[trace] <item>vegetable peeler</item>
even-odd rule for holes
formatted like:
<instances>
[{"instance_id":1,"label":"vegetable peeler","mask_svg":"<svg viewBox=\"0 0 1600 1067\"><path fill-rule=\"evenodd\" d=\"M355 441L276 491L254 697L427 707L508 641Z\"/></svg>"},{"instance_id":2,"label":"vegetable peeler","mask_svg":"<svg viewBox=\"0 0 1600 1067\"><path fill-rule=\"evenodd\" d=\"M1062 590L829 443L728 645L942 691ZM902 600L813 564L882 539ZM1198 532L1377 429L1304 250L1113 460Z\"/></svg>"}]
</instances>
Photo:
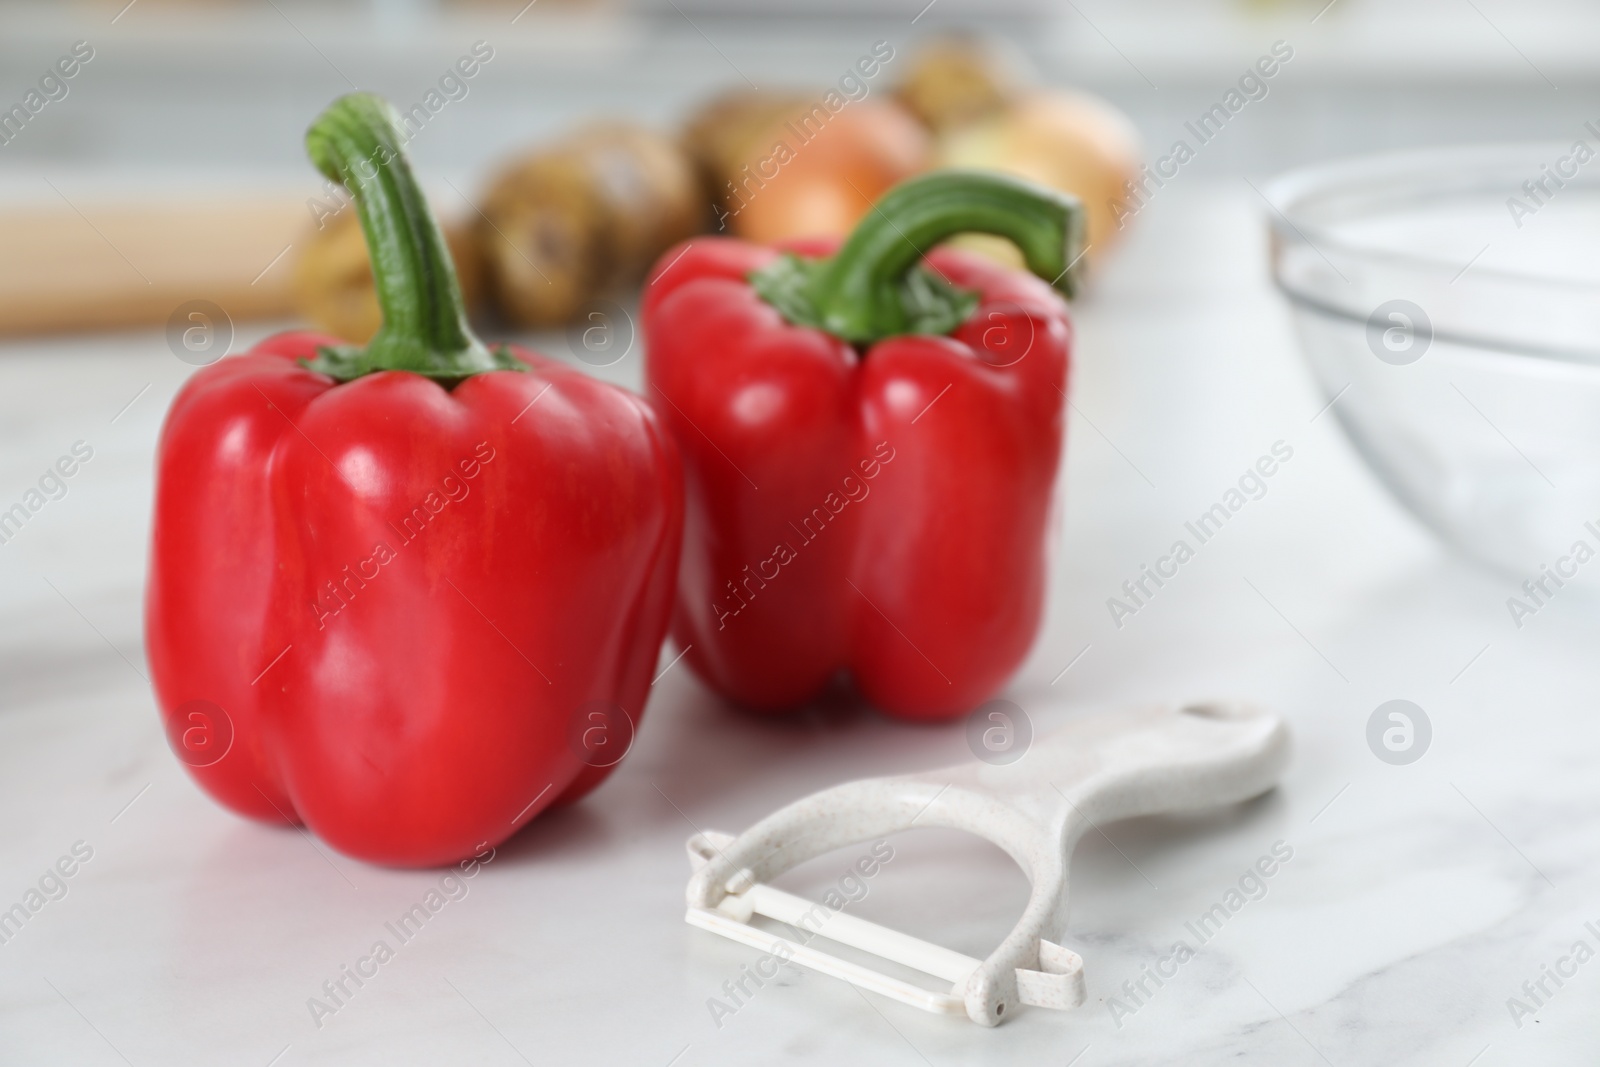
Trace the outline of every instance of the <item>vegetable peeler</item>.
<instances>
[{"instance_id":1,"label":"vegetable peeler","mask_svg":"<svg viewBox=\"0 0 1600 1067\"><path fill-rule=\"evenodd\" d=\"M694 872L687 887L687 922L930 1012L966 1017L983 1026L996 1026L1020 1004L1065 1010L1079 1006L1087 996L1082 958L1062 945L1068 916L1070 856L1083 833L1117 819L1225 805L1255 797L1274 787L1289 759L1289 731L1281 716L1239 703L1196 703L1084 717L1032 745L1019 759L1001 766L977 761L926 773L851 781L805 797L767 817L736 837L709 831L691 836L687 845ZM987 959L978 960L763 884L795 866L830 851L917 827L948 827L973 833L998 845L1016 861L1031 882L1031 896L1016 926ZM813 933L949 983L947 992L930 989L825 952L809 944ZM806 932L801 938L783 937L751 922L757 914Z\"/></svg>"}]
</instances>

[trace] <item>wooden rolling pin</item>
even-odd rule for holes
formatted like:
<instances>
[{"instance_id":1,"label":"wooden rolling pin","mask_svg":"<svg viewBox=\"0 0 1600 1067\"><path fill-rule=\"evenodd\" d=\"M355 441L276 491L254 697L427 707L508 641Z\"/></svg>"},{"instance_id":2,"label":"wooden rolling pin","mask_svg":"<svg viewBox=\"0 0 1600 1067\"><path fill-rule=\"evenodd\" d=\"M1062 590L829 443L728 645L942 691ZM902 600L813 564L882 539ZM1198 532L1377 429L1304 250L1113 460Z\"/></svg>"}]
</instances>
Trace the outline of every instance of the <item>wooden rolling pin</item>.
<instances>
[{"instance_id":1,"label":"wooden rolling pin","mask_svg":"<svg viewBox=\"0 0 1600 1067\"><path fill-rule=\"evenodd\" d=\"M179 304L198 299L214 301L235 321L293 316L291 289L293 261L312 229L304 196L260 195L248 198L159 201L135 205L99 203L84 198L0 209L0 336L108 329L165 323Z\"/></svg>"}]
</instances>

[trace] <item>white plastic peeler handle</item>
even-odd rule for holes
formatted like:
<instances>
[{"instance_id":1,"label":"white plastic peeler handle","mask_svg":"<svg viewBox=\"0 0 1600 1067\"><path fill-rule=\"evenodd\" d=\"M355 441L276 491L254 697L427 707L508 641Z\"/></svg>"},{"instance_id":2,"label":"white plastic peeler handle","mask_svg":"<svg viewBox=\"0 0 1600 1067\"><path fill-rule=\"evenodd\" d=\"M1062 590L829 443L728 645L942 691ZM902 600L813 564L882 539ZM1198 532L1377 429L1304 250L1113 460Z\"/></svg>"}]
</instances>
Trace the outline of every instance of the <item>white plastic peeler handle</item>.
<instances>
[{"instance_id":1,"label":"white plastic peeler handle","mask_svg":"<svg viewBox=\"0 0 1600 1067\"><path fill-rule=\"evenodd\" d=\"M1006 851L1028 876L1033 891L1018 924L996 949L954 990L972 1021L993 1027L1018 1003L1070 1009L1084 1000L1082 961L1060 945L1068 917L1068 868L1075 842L1091 827L1129 817L1210 807L1248 799L1273 788L1287 763L1290 737L1281 717L1239 704L1191 704L1086 717L1037 742L1015 763L999 766L976 761L936 772L850 782L806 797L766 818L732 840L690 841L702 864L689 881L687 899L691 912L715 911L728 895L739 895L805 861L831 851L915 827L950 827L985 837Z\"/></svg>"}]
</instances>

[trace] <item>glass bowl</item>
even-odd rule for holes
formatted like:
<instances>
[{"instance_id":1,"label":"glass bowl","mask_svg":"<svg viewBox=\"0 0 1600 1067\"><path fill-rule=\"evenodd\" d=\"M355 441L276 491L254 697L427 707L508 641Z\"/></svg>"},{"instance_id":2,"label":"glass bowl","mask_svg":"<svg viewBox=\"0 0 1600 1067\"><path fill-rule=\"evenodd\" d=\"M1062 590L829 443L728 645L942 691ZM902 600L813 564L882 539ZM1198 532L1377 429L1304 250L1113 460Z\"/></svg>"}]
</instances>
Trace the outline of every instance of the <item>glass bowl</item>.
<instances>
[{"instance_id":1,"label":"glass bowl","mask_svg":"<svg viewBox=\"0 0 1600 1067\"><path fill-rule=\"evenodd\" d=\"M1274 280L1290 302L1300 345L1337 418L1365 460L1405 506L1461 553L1544 590L1536 606L1567 581L1600 588L1600 465L1600 129L1583 129L1575 142L1457 147L1343 161L1290 172L1267 187Z\"/></svg>"}]
</instances>

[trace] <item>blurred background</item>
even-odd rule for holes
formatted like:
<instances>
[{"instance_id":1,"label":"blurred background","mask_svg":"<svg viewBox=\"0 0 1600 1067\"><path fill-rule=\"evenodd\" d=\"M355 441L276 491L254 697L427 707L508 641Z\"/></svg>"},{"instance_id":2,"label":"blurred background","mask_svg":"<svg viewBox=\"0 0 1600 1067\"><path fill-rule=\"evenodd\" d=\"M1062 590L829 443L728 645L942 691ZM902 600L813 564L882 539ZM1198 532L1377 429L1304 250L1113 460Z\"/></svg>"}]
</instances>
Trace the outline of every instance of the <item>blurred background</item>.
<instances>
[{"instance_id":1,"label":"blurred background","mask_svg":"<svg viewBox=\"0 0 1600 1067\"><path fill-rule=\"evenodd\" d=\"M1600 74L1585 45L1600 27L1600 12L1576 0L1399 0L1144 0L1138 3L942 0L735 3L731 0L576 0L301 2L297 0L10 2L0 9L0 64L10 85L0 107L16 108L75 46L91 58L0 131L0 275L0 334L161 322L181 299L212 297L235 319L297 315L344 334L370 329L347 289L360 286L361 250L350 216L294 280L314 228L325 231L333 202L303 156L302 131L331 97L361 87L423 112L409 147L442 215L460 226L457 254L480 303L517 326L552 327L579 316L580 302L635 280L665 243L715 222L740 163L758 161L765 136L753 116L811 103L880 41L894 58L859 90L881 104L896 93L929 135L860 118L864 153L845 146L817 168L848 159L861 196L873 196L906 172L941 163L1000 165L1074 189L1099 213L1141 158L1154 163L1276 41L1293 55L1248 112L1183 166L1185 181L1268 175L1290 166L1363 151L1469 141L1571 137ZM582 192L561 191L563 162L593 169L606 152L623 159L619 181L655 187L655 201L635 199L632 229L625 251L573 248ZM1107 102L1131 123L1128 137L1096 116L1050 114L960 137L1003 96L1069 88ZM676 187L663 144L699 165L700 188L690 196ZM732 226L750 237L780 238L817 220L773 227L756 218ZM932 56L927 42L964 33L977 56ZM1108 157L1098 186L1078 162L1085 138ZM525 267L568 291L526 296ZM759 216L788 215L789 207L770 197ZM530 198L558 220L527 218ZM1000 144L1066 139L1057 149ZM602 224L625 207L597 205ZM475 73L452 73L465 58Z\"/></svg>"},{"instance_id":2,"label":"blurred background","mask_svg":"<svg viewBox=\"0 0 1600 1067\"><path fill-rule=\"evenodd\" d=\"M473 2L286 0L87 2L8 1L1 10L0 58L15 97L75 39L86 39L98 49L91 73L72 86L71 103L5 150L4 166L181 168L187 171L305 172L298 136L327 99L356 85L408 102L427 91L433 66L442 70L479 38L497 49L489 75L473 83L471 97L412 148L423 168L465 173L589 117L618 115L668 126L682 119L708 93L747 78L762 87L808 86L853 62L866 43L885 38L901 48L938 29L976 26L1012 41L1047 82L1091 89L1125 109L1153 145L1163 143L1275 38L1296 46L1293 74L1273 86L1274 105L1196 165L1214 173L1275 169L1331 154L1428 142L1567 135L1600 76L1590 45L1600 27L1600 10L1578 0L1226 0L1004 0L735 2L731 0Z\"/></svg>"},{"instance_id":3,"label":"blurred background","mask_svg":"<svg viewBox=\"0 0 1600 1067\"><path fill-rule=\"evenodd\" d=\"M830 86L879 40L896 56L866 87L881 101L905 86L929 39L953 32L981 33L991 68L1016 91L1067 87L1099 96L1127 116L1141 144L1111 155L1154 162L1276 40L1294 54L1249 113L1184 166L1185 178L1261 177L1293 165L1356 152L1452 142L1572 136L1600 73L1585 45L1600 28L1600 12L1576 0L1196 0L1167 2L914 0L736 3L731 0L576 0L301 2L297 0L42 2L11 0L0 8L0 68L8 73L2 107L15 107L78 41L93 57L0 146L0 250L0 334L163 319L180 298L214 296L234 318L320 313L291 293L321 184L303 156L302 131L330 98L358 87L385 94L401 108L443 101L408 146L445 216L487 233L482 210L509 164L619 119L671 140L700 121L700 161L719 152L729 171L740 146L706 145L706 125L729 127L707 104L728 89L768 103ZM697 212L638 240L626 264L556 263L557 271L597 271L554 307L498 298L492 255L483 289L521 325L548 325L573 316L577 299L636 277L661 242L705 223L727 176L709 166ZM948 135L933 149L900 146L891 171L942 162L993 162L994 145L948 146ZM360 270L360 250L349 219L343 249L323 255L309 285ZM476 46L491 58L445 96L438 81ZM536 271L547 268L505 224L498 227ZM950 71L932 62L923 82L948 85ZM350 327L336 309L321 308L324 325ZM906 135L869 124L866 136L880 141ZM103 299L63 299L64 282ZM142 212L89 210L96 205L141 206Z\"/></svg>"}]
</instances>

